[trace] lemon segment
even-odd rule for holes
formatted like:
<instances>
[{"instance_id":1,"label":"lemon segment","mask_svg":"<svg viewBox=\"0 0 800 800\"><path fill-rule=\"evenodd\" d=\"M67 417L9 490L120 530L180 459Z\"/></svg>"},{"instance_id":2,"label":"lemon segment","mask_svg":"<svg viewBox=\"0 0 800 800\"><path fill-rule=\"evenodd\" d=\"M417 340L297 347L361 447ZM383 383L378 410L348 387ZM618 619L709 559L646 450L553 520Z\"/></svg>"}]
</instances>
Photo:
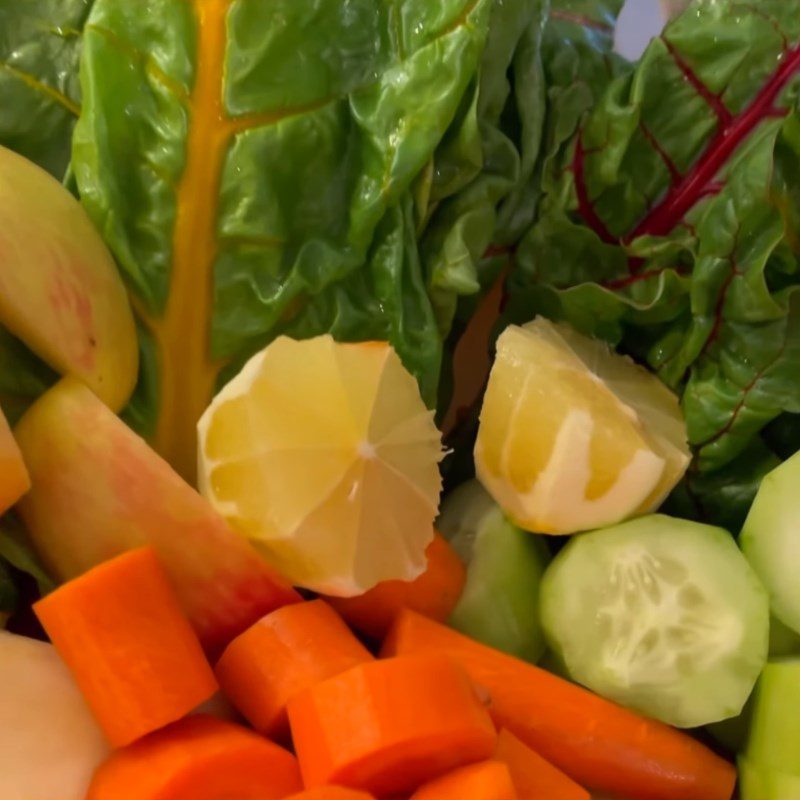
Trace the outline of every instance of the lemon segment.
<instances>
[{"instance_id":1,"label":"lemon segment","mask_svg":"<svg viewBox=\"0 0 800 800\"><path fill-rule=\"evenodd\" d=\"M424 571L441 489L439 466L443 453L440 434L420 396L417 383L388 343L341 344L328 335L300 342L282 336L254 357L215 399L198 424L200 490L233 527L252 540L262 554L296 585L333 595L359 595L383 580L412 580Z\"/></svg>"},{"instance_id":2,"label":"lemon segment","mask_svg":"<svg viewBox=\"0 0 800 800\"><path fill-rule=\"evenodd\" d=\"M567 326L539 318L523 327L509 326L498 339L497 354L484 399L475 451L476 472L482 483L518 526L541 533L566 534L609 525L656 508L686 471L690 457L685 426L676 397L653 375L627 358L611 351L607 344L582 336Z\"/></svg>"}]
</instances>

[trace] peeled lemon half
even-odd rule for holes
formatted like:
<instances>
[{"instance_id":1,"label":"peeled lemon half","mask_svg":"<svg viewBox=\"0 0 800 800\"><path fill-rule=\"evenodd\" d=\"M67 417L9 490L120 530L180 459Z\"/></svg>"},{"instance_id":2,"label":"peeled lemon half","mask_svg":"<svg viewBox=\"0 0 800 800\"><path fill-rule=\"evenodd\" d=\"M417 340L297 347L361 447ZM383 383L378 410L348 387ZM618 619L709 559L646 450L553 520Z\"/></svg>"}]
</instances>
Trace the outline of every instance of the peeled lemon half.
<instances>
[{"instance_id":1,"label":"peeled lemon half","mask_svg":"<svg viewBox=\"0 0 800 800\"><path fill-rule=\"evenodd\" d=\"M539 318L523 327L509 326L497 341L497 354L484 400L475 450L476 471L482 483L514 522L527 530L555 534L567 534L609 525L656 508L684 474L690 459L685 423L676 396L651 373L628 358L615 353L604 343L582 336L568 326Z\"/></svg>"},{"instance_id":2,"label":"peeled lemon half","mask_svg":"<svg viewBox=\"0 0 800 800\"><path fill-rule=\"evenodd\" d=\"M201 491L231 524L255 543L268 560L297 585L328 594L346 596L360 594L386 579L412 580L424 571L441 489L439 463L443 454L440 434L420 396L418 385L388 343L340 344L327 335L301 342L282 336L253 358L215 399L199 423L199 470Z\"/></svg>"}]
</instances>

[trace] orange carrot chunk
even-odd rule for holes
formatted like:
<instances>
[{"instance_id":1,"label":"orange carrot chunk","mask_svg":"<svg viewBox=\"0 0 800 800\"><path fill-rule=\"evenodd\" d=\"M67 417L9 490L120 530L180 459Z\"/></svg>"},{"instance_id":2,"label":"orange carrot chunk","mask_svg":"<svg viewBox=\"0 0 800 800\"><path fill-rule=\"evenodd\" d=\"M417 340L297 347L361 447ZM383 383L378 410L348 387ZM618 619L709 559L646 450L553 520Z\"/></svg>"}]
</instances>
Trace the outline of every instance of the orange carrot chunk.
<instances>
[{"instance_id":1,"label":"orange carrot chunk","mask_svg":"<svg viewBox=\"0 0 800 800\"><path fill-rule=\"evenodd\" d=\"M488 713L481 704L466 674L451 659L435 654L377 661L361 665L301 693L289 703L288 711L295 747L306 786L312 788L327 784L339 784L381 795L402 794L454 768L489 757L495 747L496 733Z\"/></svg>"},{"instance_id":2,"label":"orange carrot chunk","mask_svg":"<svg viewBox=\"0 0 800 800\"><path fill-rule=\"evenodd\" d=\"M594 790L649 800L730 800L737 775L733 765L713 753L694 739L661 723L644 718L548 672L469 639L457 632L410 611L402 611L384 644L383 655L388 656L439 653L450 657L461 665L476 684L485 688L490 694L492 715L498 727L507 729L578 783Z\"/></svg>"},{"instance_id":3,"label":"orange carrot chunk","mask_svg":"<svg viewBox=\"0 0 800 800\"><path fill-rule=\"evenodd\" d=\"M278 800L302 789L297 760L288 752L270 741L238 725L206 716L194 716L186 718L148 736L113 754L96 772L88 793L86 800L234 800Z\"/></svg>"},{"instance_id":4,"label":"orange carrot chunk","mask_svg":"<svg viewBox=\"0 0 800 800\"><path fill-rule=\"evenodd\" d=\"M373 796L367 793L357 790L342 787L332 786L324 786L304 791L285 799L288 800L374 800Z\"/></svg>"},{"instance_id":5,"label":"orange carrot chunk","mask_svg":"<svg viewBox=\"0 0 800 800\"><path fill-rule=\"evenodd\" d=\"M485 761L455 770L425 785L412 795L411 800L519 800L508 767L504 764L497 761Z\"/></svg>"},{"instance_id":6,"label":"orange carrot chunk","mask_svg":"<svg viewBox=\"0 0 800 800\"><path fill-rule=\"evenodd\" d=\"M401 609L408 608L435 620L444 622L453 611L461 595L466 579L466 570L460 558L446 540L438 532L426 551L428 562L426 570L414 581L406 582L397 580L384 582L360 596L349 598L330 598L331 604L352 627L364 634L376 639L382 639Z\"/></svg>"},{"instance_id":7,"label":"orange carrot chunk","mask_svg":"<svg viewBox=\"0 0 800 800\"><path fill-rule=\"evenodd\" d=\"M183 716L215 693L218 688L213 672L153 550L142 548L122 555L99 566L63 586L34 605L35 612L75 679L94 715L113 745L123 746Z\"/></svg>"},{"instance_id":8,"label":"orange carrot chunk","mask_svg":"<svg viewBox=\"0 0 800 800\"><path fill-rule=\"evenodd\" d=\"M269 736L282 736L288 733L287 703L301 691L373 658L336 613L322 599L310 602L286 606L267 615L232 642L227 648L214 669L224 693L257 730Z\"/></svg>"},{"instance_id":9,"label":"orange carrot chunk","mask_svg":"<svg viewBox=\"0 0 800 800\"><path fill-rule=\"evenodd\" d=\"M30 478L21 453L4 414L0 409L0 514L4 513L20 499L31 487Z\"/></svg>"},{"instance_id":10,"label":"orange carrot chunk","mask_svg":"<svg viewBox=\"0 0 800 800\"><path fill-rule=\"evenodd\" d=\"M514 785L520 800L590 800L590 794L566 775L540 756L507 730L502 730L499 735L494 758L508 767Z\"/></svg>"}]
</instances>

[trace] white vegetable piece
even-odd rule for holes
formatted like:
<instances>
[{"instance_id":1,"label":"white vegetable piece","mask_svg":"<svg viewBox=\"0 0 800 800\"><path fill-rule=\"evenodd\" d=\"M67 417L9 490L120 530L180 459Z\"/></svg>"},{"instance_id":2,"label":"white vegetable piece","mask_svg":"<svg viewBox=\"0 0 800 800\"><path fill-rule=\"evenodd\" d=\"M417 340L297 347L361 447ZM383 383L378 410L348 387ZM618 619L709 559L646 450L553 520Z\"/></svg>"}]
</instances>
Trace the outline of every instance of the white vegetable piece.
<instances>
[{"instance_id":1,"label":"white vegetable piece","mask_svg":"<svg viewBox=\"0 0 800 800\"><path fill-rule=\"evenodd\" d=\"M84 800L93 773L109 752L110 748L84 701L71 675L52 645L6 632L0 631L0 774L0 799L5 800Z\"/></svg>"}]
</instances>

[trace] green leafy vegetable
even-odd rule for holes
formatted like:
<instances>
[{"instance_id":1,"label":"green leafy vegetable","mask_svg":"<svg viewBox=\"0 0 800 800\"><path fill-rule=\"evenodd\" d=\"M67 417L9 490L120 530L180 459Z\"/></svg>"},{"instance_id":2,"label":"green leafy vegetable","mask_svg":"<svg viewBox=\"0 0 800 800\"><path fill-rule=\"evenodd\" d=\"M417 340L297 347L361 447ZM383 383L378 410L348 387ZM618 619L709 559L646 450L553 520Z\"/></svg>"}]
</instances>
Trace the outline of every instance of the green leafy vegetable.
<instances>
[{"instance_id":1,"label":"green leafy vegetable","mask_svg":"<svg viewBox=\"0 0 800 800\"><path fill-rule=\"evenodd\" d=\"M696 471L688 478L717 509L726 496L749 497L766 456L749 462L742 455L757 442L761 429L784 412L800 412L800 344L796 295L800 246L800 11L795 1L698 0L654 41L633 70L622 68L594 105L591 99L554 119L567 135L555 137L543 163L540 215L516 247L516 268L509 282L510 318L529 318L537 312L568 320L582 331L601 336L645 358L669 385L681 392L690 438L697 455Z\"/></svg>"},{"instance_id":2,"label":"green leafy vegetable","mask_svg":"<svg viewBox=\"0 0 800 800\"><path fill-rule=\"evenodd\" d=\"M78 70L82 29L93 0L0 0L0 144L16 151L37 163L60 179L65 175L70 158L72 130L80 110Z\"/></svg>"},{"instance_id":3,"label":"green leafy vegetable","mask_svg":"<svg viewBox=\"0 0 800 800\"><path fill-rule=\"evenodd\" d=\"M54 583L44 570L29 543L20 522L12 512L0 519L0 619L15 612L19 602L19 594L14 570L30 576L35 580L40 594L45 594L54 588Z\"/></svg>"},{"instance_id":4,"label":"green leafy vegetable","mask_svg":"<svg viewBox=\"0 0 800 800\"><path fill-rule=\"evenodd\" d=\"M435 398L441 355L441 341L417 249L417 229L427 213L425 198L441 188L431 177L430 163L458 115L464 113L484 49L493 3L489 0L450 0L435 4L416 0L376 3L371 0L276 0L266 3L220 0L191 5L179 0L152 0L145 15L139 6L98 0L85 27L82 73L83 109L74 140L73 164L82 199L112 247L138 305L152 362L131 416L150 432L158 448L188 475L194 466L194 424L222 378L278 333L308 336L328 330L343 338L389 338L416 376L429 403Z\"/></svg>"}]
</instances>

